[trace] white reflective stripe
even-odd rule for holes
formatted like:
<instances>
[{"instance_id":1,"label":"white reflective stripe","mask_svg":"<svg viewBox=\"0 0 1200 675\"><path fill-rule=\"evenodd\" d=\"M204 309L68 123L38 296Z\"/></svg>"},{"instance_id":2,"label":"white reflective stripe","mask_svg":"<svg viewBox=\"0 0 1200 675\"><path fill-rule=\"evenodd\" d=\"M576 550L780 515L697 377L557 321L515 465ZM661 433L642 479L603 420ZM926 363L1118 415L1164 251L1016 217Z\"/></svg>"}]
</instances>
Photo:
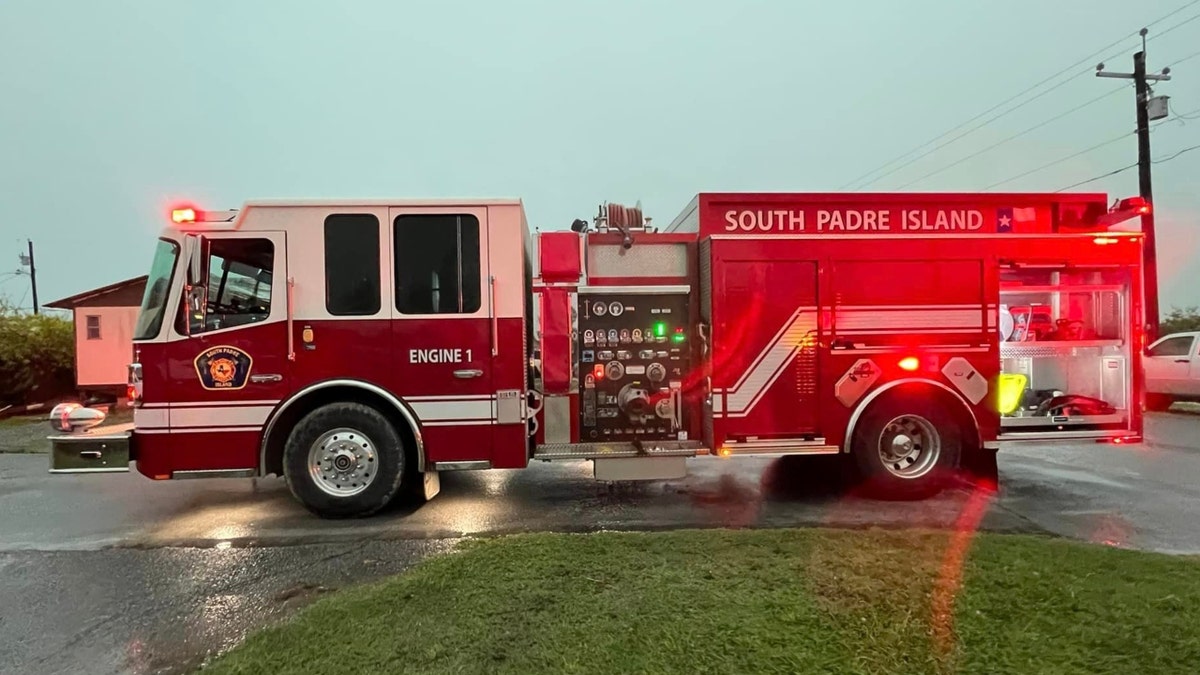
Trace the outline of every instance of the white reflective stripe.
<instances>
[{"instance_id":1,"label":"white reflective stripe","mask_svg":"<svg viewBox=\"0 0 1200 675\"><path fill-rule=\"evenodd\" d=\"M170 410L170 424L172 428L181 427L222 427L256 425L261 425L266 422L274 406L204 407L178 407L172 406Z\"/></svg>"},{"instance_id":2,"label":"white reflective stripe","mask_svg":"<svg viewBox=\"0 0 1200 675\"><path fill-rule=\"evenodd\" d=\"M281 401L277 399L272 400L242 400L220 401L176 402L170 402L171 408L180 407L223 407L275 405Z\"/></svg>"},{"instance_id":3,"label":"white reflective stripe","mask_svg":"<svg viewBox=\"0 0 1200 675\"><path fill-rule=\"evenodd\" d=\"M795 312L772 338L757 356L749 368L733 386L730 391L737 390L744 384L746 380L761 364L763 360L771 350L781 339L783 335L794 323L801 313L814 311L817 309L811 306L799 307Z\"/></svg>"},{"instance_id":4,"label":"white reflective stripe","mask_svg":"<svg viewBox=\"0 0 1200 675\"><path fill-rule=\"evenodd\" d=\"M496 395L441 395L419 396L401 396L406 401L412 402L419 401L463 401L494 400Z\"/></svg>"},{"instance_id":5,"label":"white reflective stripe","mask_svg":"<svg viewBox=\"0 0 1200 675\"><path fill-rule=\"evenodd\" d=\"M164 402L142 403L141 408L191 407L226 407L249 406L269 405L273 406L281 402L277 399L274 400L241 400L217 401Z\"/></svg>"},{"instance_id":6,"label":"white reflective stripe","mask_svg":"<svg viewBox=\"0 0 1200 675\"><path fill-rule=\"evenodd\" d=\"M490 399L476 400L430 401L413 401L409 397L411 407L423 424L427 422L462 420L489 420L494 418L493 403Z\"/></svg>"},{"instance_id":7,"label":"white reflective stripe","mask_svg":"<svg viewBox=\"0 0 1200 675\"><path fill-rule=\"evenodd\" d=\"M168 426L168 410L164 408L148 409L140 408L134 408L134 422L135 428L164 428Z\"/></svg>"},{"instance_id":8,"label":"white reflective stripe","mask_svg":"<svg viewBox=\"0 0 1200 675\"><path fill-rule=\"evenodd\" d=\"M495 424L495 420L489 419L470 419L466 420L438 421L421 421L421 427L442 427L465 426L469 426L490 425Z\"/></svg>"},{"instance_id":9,"label":"white reflective stripe","mask_svg":"<svg viewBox=\"0 0 1200 675\"><path fill-rule=\"evenodd\" d=\"M231 426L227 427L209 427L187 428L155 429L135 429L136 434L173 434L196 433L214 433L237 432L253 432L257 433L263 430L261 426Z\"/></svg>"},{"instance_id":10,"label":"white reflective stripe","mask_svg":"<svg viewBox=\"0 0 1200 675\"><path fill-rule=\"evenodd\" d=\"M714 414L723 414L723 404L724 398L722 390L715 390L712 395L712 410Z\"/></svg>"},{"instance_id":11,"label":"white reflective stripe","mask_svg":"<svg viewBox=\"0 0 1200 675\"><path fill-rule=\"evenodd\" d=\"M984 324L984 313L981 305L972 309L902 309L896 310L845 308L837 308L835 316L835 325L838 331L851 330L897 328L926 328L937 329L960 328L981 328Z\"/></svg>"},{"instance_id":12,"label":"white reflective stripe","mask_svg":"<svg viewBox=\"0 0 1200 675\"><path fill-rule=\"evenodd\" d=\"M945 334L978 334L983 330L981 326L976 326L952 328L928 328L918 327L902 329L894 328L872 329L841 330L837 331L841 335L904 335L917 334L922 335Z\"/></svg>"},{"instance_id":13,"label":"white reflective stripe","mask_svg":"<svg viewBox=\"0 0 1200 675\"><path fill-rule=\"evenodd\" d=\"M741 384L728 391L727 400L729 413L743 413L752 408L783 371L810 334L816 332L817 320L815 313L801 309L795 314L777 339L769 347L765 355L742 380Z\"/></svg>"},{"instance_id":14,"label":"white reflective stripe","mask_svg":"<svg viewBox=\"0 0 1200 675\"><path fill-rule=\"evenodd\" d=\"M985 306L981 304L932 304L922 303L920 304L871 305L853 305L845 304L835 306L839 310L894 310L915 309L928 310L962 309L981 310ZM995 305L989 305L988 306L995 307Z\"/></svg>"}]
</instances>

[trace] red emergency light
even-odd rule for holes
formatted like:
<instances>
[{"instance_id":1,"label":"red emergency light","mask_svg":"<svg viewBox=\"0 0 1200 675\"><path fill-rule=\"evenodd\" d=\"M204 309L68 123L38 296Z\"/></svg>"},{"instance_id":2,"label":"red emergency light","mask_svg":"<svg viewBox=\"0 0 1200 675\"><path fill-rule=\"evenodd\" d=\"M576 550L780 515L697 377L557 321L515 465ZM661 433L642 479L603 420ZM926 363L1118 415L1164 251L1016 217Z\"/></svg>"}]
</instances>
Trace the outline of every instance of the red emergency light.
<instances>
[{"instance_id":1,"label":"red emergency light","mask_svg":"<svg viewBox=\"0 0 1200 675\"><path fill-rule=\"evenodd\" d=\"M1148 215L1152 212L1152 205L1140 196L1118 200L1108 212L1098 218L1098 225L1110 227L1136 217Z\"/></svg>"},{"instance_id":2,"label":"red emergency light","mask_svg":"<svg viewBox=\"0 0 1200 675\"><path fill-rule=\"evenodd\" d=\"M180 205L171 209L171 221L178 225L185 225L205 223L228 223L234 221L238 212L234 210L203 210L187 205Z\"/></svg>"},{"instance_id":3,"label":"red emergency light","mask_svg":"<svg viewBox=\"0 0 1200 675\"><path fill-rule=\"evenodd\" d=\"M1153 207L1143 198L1139 196L1120 200L1114 210L1119 211L1131 211L1138 215L1145 215L1151 213Z\"/></svg>"}]
</instances>

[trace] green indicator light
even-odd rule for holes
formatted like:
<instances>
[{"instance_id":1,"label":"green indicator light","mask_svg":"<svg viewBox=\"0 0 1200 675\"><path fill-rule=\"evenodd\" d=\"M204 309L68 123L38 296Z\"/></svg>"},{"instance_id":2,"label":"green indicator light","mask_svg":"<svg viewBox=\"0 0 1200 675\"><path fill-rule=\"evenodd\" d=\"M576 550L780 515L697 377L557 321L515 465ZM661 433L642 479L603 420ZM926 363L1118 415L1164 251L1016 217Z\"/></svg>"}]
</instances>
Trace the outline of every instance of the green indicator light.
<instances>
[{"instance_id":1,"label":"green indicator light","mask_svg":"<svg viewBox=\"0 0 1200 675\"><path fill-rule=\"evenodd\" d=\"M673 336L673 341L677 343L682 343L685 339L685 335L681 333L678 333Z\"/></svg>"},{"instance_id":2,"label":"green indicator light","mask_svg":"<svg viewBox=\"0 0 1200 675\"><path fill-rule=\"evenodd\" d=\"M654 328L654 332L657 337L662 337L666 335L666 324L661 322L655 324Z\"/></svg>"}]
</instances>

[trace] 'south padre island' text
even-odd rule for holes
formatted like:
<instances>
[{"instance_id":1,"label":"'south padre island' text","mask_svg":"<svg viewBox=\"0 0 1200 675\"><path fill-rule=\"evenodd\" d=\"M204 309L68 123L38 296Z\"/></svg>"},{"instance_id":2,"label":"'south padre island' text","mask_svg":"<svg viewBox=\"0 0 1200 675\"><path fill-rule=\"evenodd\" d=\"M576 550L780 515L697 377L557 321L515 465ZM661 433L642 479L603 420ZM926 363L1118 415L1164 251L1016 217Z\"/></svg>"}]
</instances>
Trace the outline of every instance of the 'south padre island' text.
<instances>
[{"instance_id":1,"label":"'south padre island' text","mask_svg":"<svg viewBox=\"0 0 1200 675\"><path fill-rule=\"evenodd\" d=\"M725 231L748 233L875 232L953 231L964 232L982 231L984 224L983 211L970 209L929 210L925 209L878 209L872 210L830 209L800 210L778 209L756 209L752 210L730 210L725 213Z\"/></svg>"}]
</instances>

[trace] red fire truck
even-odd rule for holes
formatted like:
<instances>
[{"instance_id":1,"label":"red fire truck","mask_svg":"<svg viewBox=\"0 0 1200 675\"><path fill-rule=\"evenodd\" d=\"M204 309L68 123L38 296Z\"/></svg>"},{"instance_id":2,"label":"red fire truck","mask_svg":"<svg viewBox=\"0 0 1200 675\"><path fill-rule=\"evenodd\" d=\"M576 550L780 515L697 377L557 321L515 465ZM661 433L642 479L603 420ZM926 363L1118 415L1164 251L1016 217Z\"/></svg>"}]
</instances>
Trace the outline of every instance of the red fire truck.
<instances>
[{"instance_id":1,"label":"red fire truck","mask_svg":"<svg viewBox=\"0 0 1200 675\"><path fill-rule=\"evenodd\" d=\"M332 517L372 514L403 492L431 499L441 471L526 468L533 460L592 460L597 480L679 479L696 456L846 454L869 490L888 497L919 498L936 493L962 466L994 466L994 452L1006 443L1064 441L1137 442L1142 434L1142 235L1113 227L1134 211L1109 207L1103 194L700 194L664 229L653 228L638 208L604 205L595 219L531 237L522 204L517 200L253 202L236 211L176 208L157 245L136 330L130 377L133 429L91 428L101 416L69 405L56 410L52 472L137 470L151 479L283 475L295 497L316 514Z\"/></svg>"}]
</instances>

